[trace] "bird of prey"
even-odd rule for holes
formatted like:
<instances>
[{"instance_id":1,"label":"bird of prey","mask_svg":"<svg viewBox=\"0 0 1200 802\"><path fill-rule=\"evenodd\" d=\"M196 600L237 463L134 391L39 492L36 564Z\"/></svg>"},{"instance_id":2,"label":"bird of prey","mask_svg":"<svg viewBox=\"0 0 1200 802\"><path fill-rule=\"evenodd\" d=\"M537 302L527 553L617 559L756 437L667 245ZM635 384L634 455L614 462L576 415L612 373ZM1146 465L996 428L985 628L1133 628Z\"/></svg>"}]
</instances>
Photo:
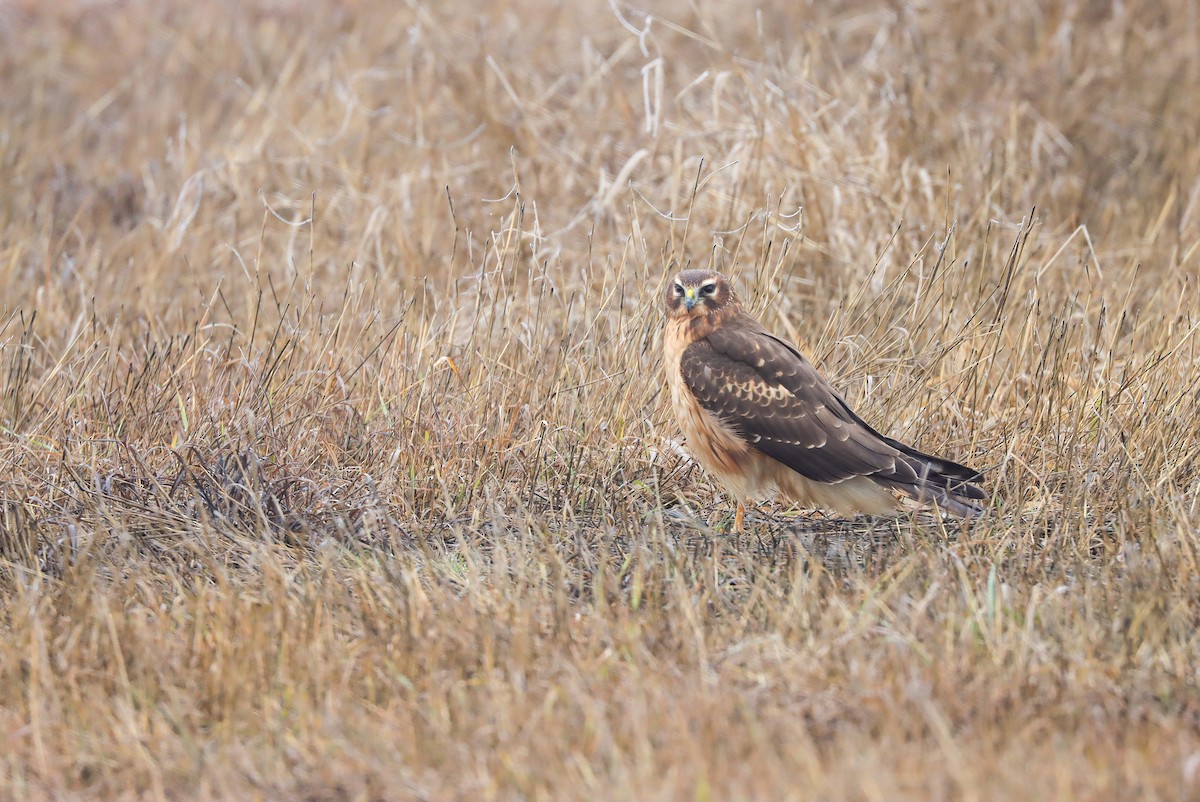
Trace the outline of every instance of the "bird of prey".
<instances>
[{"instance_id":1,"label":"bird of prey","mask_svg":"<svg viewBox=\"0 0 1200 802\"><path fill-rule=\"evenodd\" d=\"M665 365L673 409L694 459L719 480L738 501L734 529L742 531L745 501L774 489L795 502L851 515L856 513L885 514L899 507L896 491L923 504L934 503L943 510L968 518L982 513L987 495L977 484L982 474L963 465L924 453L880 433L862 420L795 347L775 336L745 311L726 276L708 270L684 270L666 287Z\"/></svg>"}]
</instances>

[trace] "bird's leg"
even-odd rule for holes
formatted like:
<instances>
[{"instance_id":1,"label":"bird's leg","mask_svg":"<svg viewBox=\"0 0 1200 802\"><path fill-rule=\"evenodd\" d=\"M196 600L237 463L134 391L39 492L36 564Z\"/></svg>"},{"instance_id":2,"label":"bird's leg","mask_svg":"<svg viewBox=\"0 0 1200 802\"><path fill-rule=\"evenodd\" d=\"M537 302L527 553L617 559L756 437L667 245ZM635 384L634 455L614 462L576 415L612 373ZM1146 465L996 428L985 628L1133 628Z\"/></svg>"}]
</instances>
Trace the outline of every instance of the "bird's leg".
<instances>
[{"instance_id":1,"label":"bird's leg","mask_svg":"<svg viewBox=\"0 0 1200 802\"><path fill-rule=\"evenodd\" d=\"M740 499L737 503L734 525L734 531L738 533L744 532L743 524L744 512L744 507L743 503Z\"/></svg>"}]
</instances>

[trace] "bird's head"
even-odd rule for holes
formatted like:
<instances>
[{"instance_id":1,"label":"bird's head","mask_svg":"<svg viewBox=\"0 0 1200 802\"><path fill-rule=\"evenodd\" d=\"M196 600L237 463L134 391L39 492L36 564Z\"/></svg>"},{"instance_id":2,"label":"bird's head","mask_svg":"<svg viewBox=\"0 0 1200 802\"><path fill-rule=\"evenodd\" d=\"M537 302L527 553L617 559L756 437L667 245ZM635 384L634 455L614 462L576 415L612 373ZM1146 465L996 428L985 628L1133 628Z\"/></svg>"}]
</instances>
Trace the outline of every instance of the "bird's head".
<instances>
[{"instance_id":1,"label":"bird's head","mask_svg":"<svg viewBox=\"0 0 1200 802\"><path fill-rule=\"evenodd\" d=\"M695 318L710 315L738 304L738 298L727 278L723 275L714 271L704 270L685 270L678 273L666 289L664 301L668 317L675 319Z\"/></svg>"}]
</instances>

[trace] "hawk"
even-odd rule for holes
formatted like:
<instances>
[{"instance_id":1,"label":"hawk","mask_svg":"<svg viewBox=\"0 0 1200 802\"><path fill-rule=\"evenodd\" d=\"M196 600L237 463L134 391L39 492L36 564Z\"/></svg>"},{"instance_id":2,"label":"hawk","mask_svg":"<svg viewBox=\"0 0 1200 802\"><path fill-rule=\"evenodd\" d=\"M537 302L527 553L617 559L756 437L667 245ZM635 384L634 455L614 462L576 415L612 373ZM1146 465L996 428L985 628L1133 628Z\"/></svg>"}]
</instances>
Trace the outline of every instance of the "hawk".
<instances>
[{"instance_id":1,"label":"hawk","mask_svg":"<svg viewBox=\"0 0 1200 802\"><path fill-rule=\"evenodd\" d=\"M746 500L775 489L792 501L845 513L883 514L897 510L899 494L966 518L982 514L987 495L976 483L982 478L977 470L922 452L877 432L857 415L797 349L774 335L745 311L727 278L711 270L686 270L677 274L664 293L667 319L664 341L665 365L673 409L695 460L724 484L737 501L734 529L741 531Z\"/></svg>"}]
</instances>

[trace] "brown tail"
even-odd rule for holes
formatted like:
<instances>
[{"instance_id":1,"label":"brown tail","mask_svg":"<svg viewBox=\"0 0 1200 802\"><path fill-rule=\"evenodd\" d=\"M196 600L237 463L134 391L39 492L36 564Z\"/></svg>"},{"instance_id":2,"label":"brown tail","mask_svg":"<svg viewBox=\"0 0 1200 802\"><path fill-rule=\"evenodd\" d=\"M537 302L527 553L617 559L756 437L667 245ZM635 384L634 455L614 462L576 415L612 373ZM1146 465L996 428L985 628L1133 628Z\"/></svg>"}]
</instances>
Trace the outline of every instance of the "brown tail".
<instances>
[{"instance_id":1,"label":"brown tail","mask_svg":"<svg viewBox=\"0 0 1200 802\"><path fill-rule=\"evenodd\" d=\"M920 503L935 503L942 509L960 517L968 518L980 516L986 509L987 493L975 483L982 480L982 474L969 467L920 452L896 440L884 437L885 441L904 455L908 463L918 476L918 482L910 484L894 483L897 488Z\"/></svg>"}]
</instances>

